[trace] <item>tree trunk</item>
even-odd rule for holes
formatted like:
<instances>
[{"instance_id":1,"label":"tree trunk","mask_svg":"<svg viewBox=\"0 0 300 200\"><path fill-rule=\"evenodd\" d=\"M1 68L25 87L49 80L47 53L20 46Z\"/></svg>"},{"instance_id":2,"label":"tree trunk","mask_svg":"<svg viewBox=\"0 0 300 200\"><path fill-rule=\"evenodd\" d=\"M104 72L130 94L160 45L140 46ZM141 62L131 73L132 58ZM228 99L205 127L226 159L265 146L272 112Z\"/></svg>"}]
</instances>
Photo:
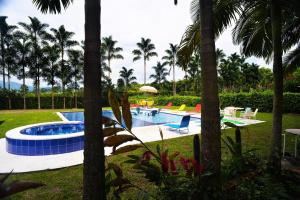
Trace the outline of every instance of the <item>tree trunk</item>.
<instances>
[{"instance_id":1,"label":"tree trunk","mask_svg":"<svg viewBox=\"0 0 300 200\"><path fill-rule=\"evenodd\" d=\"M66 106L65 93L65 88L64 90L65 86L66 85L62 84L62 88L63 100L63 109L67 108L66 107L65 104Z\"/></svg>"},{"instance_id":2,"label":"tree trunk","mask_svg":"<svg viewBox=\"0 0 300 200\"><path fill-rule=\"evenodd\" d=\"M77 90L75 88L75 95L74 93L75 99L75 109L79 108L78 107L77 103L78 105L77 100Z\"/></svg>"},{"instance_id":3,"label":"tree trunk","mask_svg":"<svg viewBox=\"0 0 300 200\"><path fill-rule=\"evenodd\" d=\"M100 27L100 17L101 9L99 0L85 0L85 39L84 70L84 116L85 130L84 153L83 176L83 199L98 199L102 200L106 199L105 190L105 161L103 139L102 125L101 118L102 114L101 87L101 70L99 70L99 66L101 66L100 59L100 46L101 42Z\"/></svg>"},{"instance_id":4,"label":"tree trunk","mask_svg":"<svg viewBox=\"0 0 300 200\"><path fill-rule=\"evenodd\" d=\"M175 64L173 64L173 94L175 97L176 93L176 87L175 74Z\"/></svg>"},{"instance_id":5,"label":"tree trunk","mask_svg":"<svg viewBox=\"0 0 300 200\"><path fill-rule=\"evenodd\" d=\"M7 68L8 75L7 73L8 77L7 76L8 80L8 106L10 107L8 107L10 111L12 109L11 105L11 101L10 88L10 65L8 65L8 70Z\"/></svg>"},{"instance_id":6,"label":"tree trunk","mask_svg":"<svg viewBox=\"0 0 300 200\"><path fill-rule=\"evenodd\" d=\"M37 89L38 103L38 109L41 109L40 95L40 79L38 75L37 82Z\"/></svg>"},{"instance_id":7,"label":"tree trunk","mask_svg":"<svg viewBox=\"0 0 300 200\"><path fill-rule=\"evenodd\" d=\"M144 57L144 85L146 85L146 59Z\"/></svg>"},{"instance_id":8,"label":"tree trunk","mask_svg":"<svg viewBox=\"0 0 300 200\"><path fill-rule=\"evenodd\" d=\"M26 107L26 96L25 92L26 94L25 83L25 68L24 65L22 71L23 69L23 108L25 111Z\"/></svg>"},{"instance_id":9,"label":"tree trunk","mask_svg":"<svg viewBox=\"0 0 300 200\"><path fill-rule=\"evenodd\" d=\"M3 79L3 87L4 91L6 89L5 82L5 65L4 56L5 58L4 53L4 40L2 36L1 38L1 59L2 57L1 62L2 67Z\"/></svg>"},{"instance_id":10,"label":"tree trunk","mask_svg":"<svg viewBox=\"0 0 300 200\"><path fill-rule=\"evenodd\" d=\"M272 32L273 54L273 62L274 84L273 110L272 141L270 159L270 166L272 170L275 174L280 174L281 168L281 145L282 123L282 115L283 93L283 78L282 55L282 46L281 33L282 29L281 18L281 13L280 4L279 0L272 0L271 4L271 18Z\"/></svg>"},{"instance_id":11,"label":"tree trunk","mask_svg":"<svg viewBox=\"0 0 300 200\"><path fill-rule=\"evenodd\" d=\"M108 77L111 78L111 74L110 69L111 71L110 63L110 59L108 59L108 65L109 69L108 73Z\"/></svg>"},{"instance_id":12,"label":"tree trunk","mask_svg":"<svg viewBox=\"0 0 300 200\"><path fill-rule=\"evenodd\" d=\"M201 150L203 163L205 168L208 168L213 174L212 178L206 183L210 186L207 188L214 188L218 190L220 189L221 148L220 125L219 100L218 95L217 73L215 43L214 38L213 15L213 0L200 0L200 14L201 23L200 27L201 33L201 48L200 53L201 57L206 59L201 59L202 85L202 95L201 128L201 134L202 138L201 142L202 152Z\"/></svg>"},{"instance_id":13,"label":"tree trunk","mask_svg":"<svg viewBox=\"0 0 300 200\"><path fill-rule=\"evenodd\" d=\"M52 106L51 106L53 110L54 108L54 86L52 83L51 88L51 100Z\"/></svg>"}]
</instances>

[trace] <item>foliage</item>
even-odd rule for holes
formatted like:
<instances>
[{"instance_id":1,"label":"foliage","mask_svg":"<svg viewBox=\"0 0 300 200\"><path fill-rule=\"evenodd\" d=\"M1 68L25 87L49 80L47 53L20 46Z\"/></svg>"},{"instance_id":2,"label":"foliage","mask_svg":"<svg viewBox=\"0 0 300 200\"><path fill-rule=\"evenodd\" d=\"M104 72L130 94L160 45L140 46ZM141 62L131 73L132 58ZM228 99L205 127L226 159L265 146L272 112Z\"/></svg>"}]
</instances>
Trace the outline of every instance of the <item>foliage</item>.
<instances>
[{"instance_id":1,"label":"foliage","mask_svg":"<svg viewBox=\"0 0 300 200\"><path fill-rule=\"evenodd\" d=\"M45 185L41 183L40 183L24 181L17 181L10 183L6 183L6 181L9 177L12 174L10 173L8 174L2 175L0 178L0 199L10 196L17 193L25 191L25 190L37 188L43 186Z\"/></svg>"},{"instance_id":2,"label":"foliage","mask_svg":"<svg viewBox=\"0 0 300 200\"><path fill-rule=\"evenodd\" d=\"M260 112L272 112L272 104L269 103L272 102L273 94L271 91L266 91L260 92L256 91L252 91L248 93L244 92L234 93L222 93L219 95L220 101L220 107L223 108L227 106L249 107L254 108L258 108ZM146 98L154 100L156 105L167 105L168 102L172 102L174 106L179 106L183 104L194 107L197 103L201 103L201 97L191 96L155 96L151 97L139 96L130 96L130 102L133 103L141 99ZM300 113L300 93L292 93L286 92L288 93L284 93L284 103L283 108L285 113Z\"/></svg>"}]
</instances>

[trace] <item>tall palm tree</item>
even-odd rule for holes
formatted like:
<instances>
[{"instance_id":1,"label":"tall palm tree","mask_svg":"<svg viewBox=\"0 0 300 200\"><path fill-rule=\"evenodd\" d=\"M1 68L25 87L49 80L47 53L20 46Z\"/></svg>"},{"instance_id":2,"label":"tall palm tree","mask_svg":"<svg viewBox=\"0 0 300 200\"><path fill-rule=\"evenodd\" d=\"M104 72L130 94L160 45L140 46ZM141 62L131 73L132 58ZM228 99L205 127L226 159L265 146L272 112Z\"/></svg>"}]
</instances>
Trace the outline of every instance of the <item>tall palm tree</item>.
<instances>
[{"instance_id":1,"label":"tall palm tree","mask_svg":"<svg viewBox=\"0 0 300 200\"><path fill-rule=\"evenodd\" d=\"M56 78L58 76L59 72L59 66L58 61L60 56L59 52L60 53L59 49L57 45L51 45L53 46L47 45L49 46L44 47L44 53L46 58L48 62L46 66L43 70L42 75L43 76L45 81L50 85L51 85L51 106L53 110L55 106L54 103L54 87L57 83Z\"/></svg>"},{"instance_id":2,"label":"tall palm tree","mask_svg":"<svg viewBox=\"0 0 300 200\"><path fill-rule=\"evenodd\" d=\"M151 43L151 39L146 39L142 37L140 42L137 43L138 49L133 50L132 52L134 56L133 60L134 62L143 58L144 64L144 84L146 84L146 62L150 60L150 58L154 56L158 56L156 52L154 51L155 49L155 45Z\"/></svg>"},{"instance_id":3,"label":"tall palm tree","mask_svg":"<svg viewBox=\"0 0 300 200\"><path fill-rule=\"evenodd\" d=\"M23 109L26 109L26 85L25 80L27 76L27 72L26 72L28 67L30 56L30 51L31 43L30 43L28 35L27 36L24 32L18 31L15 34L14 39L14 43L13 45L16 50L16 58L19 70L17 71L19 71L18 76L17 74L18 79L22 79L23 84L22 85L23 105Z\"/></svg>"},{"instance_id":4,"label":"tall palm tree","mask_svg":"<svg viewBox=\"0 0 300 200\"><path fill-rule=\"evenodd\" d=\"M6 55L9 55L9 53L6 53L7 45L8 44L10 44L10 42L12 39L12 32L15 30L16 26L11 26L6 23L6 16L0 16L0 41L1 59L2 72L3 80L3 87L5 90L6 86L6 80L5 82L6 76L6 70L5 72L6 64Z\"/></svg>"},{"instance_id":5,"label":"tall palm tree","mask_svg":"<svg viewBox=\"0 0 300 200\"><path fill-rule=\"evenodd\" d=\"M177 54L178 46L171 43L168 45L170 45L169 49L165 50L165 51L167 55L162 58L164 60L166 60L166 64L167 64L171 67L170 69L170 71L172 67L173 75L173 95L176 95L176 88L175 71L175 67L178 63L177 62Z\"/></svg>"},{"instance_id":6,"label":"tall palm tree","mask_svg":"<svg viewBox=\"0 0 300 200\"><path fill-rule=\"evenodd\" d=\"M110 79L111 75L111 61L114 59L124 59L122 55L119 53L124 50L120 47L115 47L115 46L117 42L116 40L113 40L112 36L108 36L110 37L103 37L102 40L103 50L105 51L106 57L108 63L108 67L110 70L108 76Z\"/></svg>"},{"instance_id":7,"label":"tall palm tree","mask_svg":"<svg viewBox=\"0 0 300 200\"><path fill-rule=\"evenodd\" d=\"M36 86L36 90L38 101L38 109L42 108L41 107L40 96L40 83L41 71L39 63L41 58L37 55L40 54L41 49L40 46L46 35L46 30L49 25L41 22L35 17L29 17L30 23L28 24L21 22L18 24L23 28L30 38L32 45L32 60L31 71L33 72Z\"/></svg>"},{"instance_id":8,"label":"tall palm tree","mask_svg":"<svg viewBox=\"0 0 300 200\"><path fill-rule=\"evenodd\" d=\"M63 101L63 107L65 110L65 87L68 82L70 82L70 77L67 68L69 68L65 65L64 54L65 56L65 51L69 49L69 48L78 44L78 42L73 40L72 39L75 33L67 31L64 26L65 25L62 25L57 29L52 28L51 31L53 32L53 36L49 38L53 40L52 41L56 43L59 48L61 61L60 62L60 77L62 85Z\"/></svg>"},{"instance_id":9,"label":"tall palm tree","mask_svg":"<svg viewBox=\"0 0 300 200\"><path fill-rule=\"evenodd\" d=\"M0 16L0 42L1 54L1 58L2 74L3 78L2 78L3 83L3 87L4 89L6 88L5 83L5 54L4 41L7 34L8 24L6 22L6 18L8 17L4 16Z\"/></svg>"},{"instance_id":10,"label":"tall palm tree","mask_svg":"<svg viewBox=\"0 0 300 200\"><path fill-rule=\"evenodd\" d=\"M77 91L79 88L79 81L82 80L83 76L83 55L82 51L76 50L69 50L68 53L69 60L69 64L71 67L73 83L74 94L75 100L75 108L77 108Z\"/></svg>"},{"instance_id":11,"label":"tall palm tree","mask_svg":"<svg viewBox=\"0 0 300 200\"><path fill-rule=\"evenodd\" d=\"M155 73L150 75L149 78L152 79L150 78L154 79L154 83L155 83L159 84L160 88L163 82L167 80L166 77L167 76L169 75L167 68L164 66L166 66L166 62L162 63L158 61L156 65L151 68L154 69Z\"/></svg>"},{"instance_id":12,"label":"tall palm tree","mask_svg":"<svg viewBox=\"0 0 300 200\"><path fill-rule=\"evenodd\" d=\"M83 177L83 199L97 199L104 200L106 199L105 190L105 163L103 139L102 125L101 121L102 112L101 97L101 70L99 70L99 66L101 66L100 57L100 43L101 45L100 36L101 36L100 21L101 5L99 0L85 0L85 41L84 76L84 111L85 135L84 154ZM54 0L50 1L38 0L32 0L42 12L47 12L60 13L63 5L64 9L74 0Z\"/></svg>"},{"instance_id":13,"label":"tall palm tree","mask_svg":"<svg viewBox=\"0 0 300 200\"><path fill-rule=\"evenodd\" d=\"M127 88L131 86L129 85L136 83L136 77L132 74L134 73L134 69L127 69L126 67L122 67L122 69L119 73L121 78L118 81L118 82L123 84L120 84L125 86L125 88Z\"/></svg>"},{"instance_id":14,"label":"tall palm tree","mask_svg":"<svg viewBox=\"0 0 300 200\"><path fill-rule=\"evenodd\" d=\"M269 163L270 163L269 167L273 169L274 173L279 174L281 169L281 143L282 121L283 86L283 77L282 54L283 50L287 50L297 43L297 37L290 37L291 30L285 28L291 24L289 19L294 19L297 13L299 17L299 12L297 9L299 6L299 1L290 0L286 1L278 0L265 1L259 0L253 0L243 2L244 11L238 20L233 32L233 37L235 42L242 45L242 52L246 55L253 55L265 58L268 62L273 57L274 88L273 112L272 142Z\"/></svg>"},{"instance_id":15,"label":"tall palm tree","mask_svg":"<svg viewBox=\"0 0 300 200\"><path fill-rule=\"evenodd\" d=\"M217 66L219 66L221 60L225 58L226 56L223 50L218 48L216 50Z\"/></svg>"},{"instance_id":16,"label":"tall palm tree","mask_svg":"<svg viewBox=\"0 0 300 200\"><path fill-rule=\"evenodd\" d=\"M200 34L201 36L200 41L201 45L200 52L201 60L202 94L201 129L201 138L202 154L203 162L206 167L211 166L211 170L214 174L215 180L213 179L207 184L213 187L220 187L221 158L221 141L220 120L219 103L218 90L217 67L216 59L215 38L214 20L213 5L213 0L199 0L200 6Z\"/></svg>"}]
</instances>

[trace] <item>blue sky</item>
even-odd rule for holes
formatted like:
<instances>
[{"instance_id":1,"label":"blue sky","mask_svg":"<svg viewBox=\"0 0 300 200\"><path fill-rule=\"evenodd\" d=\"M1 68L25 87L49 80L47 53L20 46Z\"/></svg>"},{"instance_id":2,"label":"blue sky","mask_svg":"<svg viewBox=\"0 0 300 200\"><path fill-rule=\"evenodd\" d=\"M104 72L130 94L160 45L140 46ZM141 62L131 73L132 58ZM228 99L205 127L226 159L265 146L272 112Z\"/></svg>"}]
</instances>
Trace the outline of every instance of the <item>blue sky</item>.
<instances>
[{"instance_id":1,"label":"blue sky","mask_svg":"<svg viewBox=\"0 0 300 200\"><path fill-rule=\"evenodd\" d=\"M185 29L191 22L189 11L190 7L190 1L180 1L177 7L173 5L173 0L102 0L102 14L101 18L102 24L102 36L112 35L114 40L118 40L118 45L124 49L123 54L125 60L120 60L112 61L112 74L113 82L116 82L119 74L119 70L124 66L135 70L135 75L141 83L143 79L143 65L142 61L132 62L133 57L131 53L142 36L151 38L156 47L159 56L150 60L147 65L147 77L154 71L150 68L164 56L164 50L168 48L169 43L173 43L178 44ZM15 24L21 21L28 22L28 16L37 16L42 22L47 23L52 27L56 28L62 24L64 24L67 30L72 31L76 33L75 39L79 41L84 38L84 7L83 0L75 0L73 5L70 6L68 10L59 15L45 15L40 13L32 4L32 0L11 0L4 2L4 0L0 0L0 5L1 15L8 16L7 22L10 24ZM227 55L235 52L239 52L239 47L232 44L231 33L230 28L217 39L216 47L223 49ZM254 62L262 66L267 66L262 59L250 58L248 62ZM176 69L176 74L178 79L182 79L184 74L180 69ZM27 80L27 84L32 84L31 80Z\"/></svg>"}]
</instances>

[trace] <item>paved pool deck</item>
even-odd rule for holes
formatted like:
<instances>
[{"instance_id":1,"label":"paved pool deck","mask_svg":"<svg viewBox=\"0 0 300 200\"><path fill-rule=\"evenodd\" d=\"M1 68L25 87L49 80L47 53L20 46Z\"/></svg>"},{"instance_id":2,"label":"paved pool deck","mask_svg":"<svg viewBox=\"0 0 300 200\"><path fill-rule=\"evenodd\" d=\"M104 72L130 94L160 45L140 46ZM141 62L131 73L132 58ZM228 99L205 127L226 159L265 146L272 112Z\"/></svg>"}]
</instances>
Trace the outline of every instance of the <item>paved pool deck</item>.
<instances>
[{"instance_id":1,"label":"paved pool deck","mask_svg":"<svg viewBox=\"0 0 300 200\"><path fill-rule=\"evenodd\" d=\"M79 165L83 163L83 150L69 153L52 155L42 156L24 156L7 153L6 148L6 139L0 139L0 174L7 173L13 171L13 173L19 173L39 171L56 169ZM200 123L200 119L199 122L191 121L189 128L189 133L180 132L173 130L171 130L166 127L162 125L155 125L142 127L132 128L133 133L145 143L150 142L162 140L159 133L159 128L163 130L164 139L169 139L189 136L201 133ZM256 124L264 122L265 121L236 118L225 117L228 119L235 120L246 123L247 125ZM110 156L112 148L105 148L105 155ZM133 141L125 144L125 145L138 143L137 141ZM125 134L129 134L125 131L119 133ZM183 115L187 113L185 113L178 113Z\"/></svg>"}]
</instances>

